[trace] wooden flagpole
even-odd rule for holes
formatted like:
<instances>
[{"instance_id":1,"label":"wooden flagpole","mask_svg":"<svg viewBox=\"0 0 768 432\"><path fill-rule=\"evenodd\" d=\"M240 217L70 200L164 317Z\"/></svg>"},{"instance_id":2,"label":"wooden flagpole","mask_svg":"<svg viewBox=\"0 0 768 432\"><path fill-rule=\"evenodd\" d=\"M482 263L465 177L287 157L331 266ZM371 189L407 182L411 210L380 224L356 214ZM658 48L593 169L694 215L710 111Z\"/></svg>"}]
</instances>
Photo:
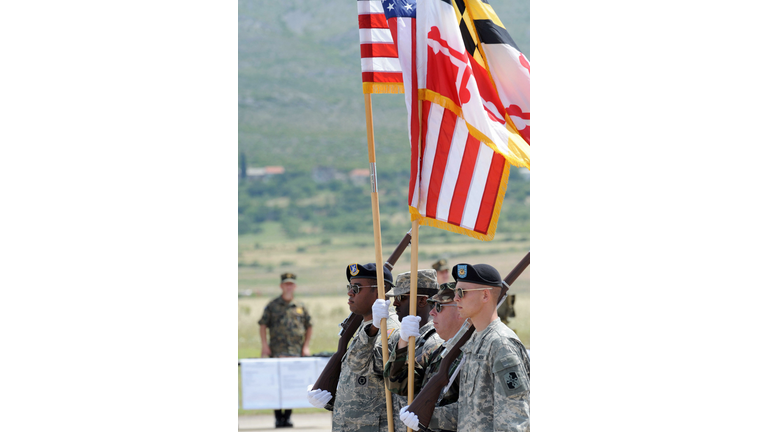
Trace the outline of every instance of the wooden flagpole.
<instances>
[{"instance_id":1,"label":"wooden flagpole","mask_svg":"<svg viewBox=\"0 0 768 432\"><path fill-rule=\"evenodd\" d=\"M411 266L409 314L415 316L417 312L418 290L418 249L419 227L419 220L412 221L411 236ZM415 337L411 336L408 342L408 390L407 399L409 405L414 399L415 374ZM406 431L411 432L412 430L409 426Z\"/></svg>"},{"instance_id":2,"label":"wooden flagpole","mask_svg":"<svg viewBox=\"0 0 768 432\"><path fill-rule=\"evenodd\" d=\"M412 221L411 236L411 278L409 314L415 316L417 311L418 291L418 250L419 228L419 220L417 219ZM408 343L408 392L407 401L409 405L414 400L415 375L415 337L410 337ZM415 102L418 108L412 114L418 114L418 136L417 141L418 161L417 163L421 164L421 119L422 103L417 98ZM412 428L408 427L406 432L412 432Z\"/></svg>"},{"instance_id":3,"label":"wooden flagpole","mask_svg":"<svg viewBox=\"0 0 768 432\"><path fill-rule=\"evenodd\" d=\"M364 93L368 149L369 162L370 166L371 192L371 198L375 246L375 255L377 275L378 299L385 299L385 286L383 270L382 242L381 237L379 205L377 183L374 133L372 115L372 106L370 93ZM382 318L380 325L383 358L382 371L389 357L388 348L387 318ZM394 432L392 397L389 389L385 387L385 394L387 410L388 432Z\"/></svg>"}]
</instances>

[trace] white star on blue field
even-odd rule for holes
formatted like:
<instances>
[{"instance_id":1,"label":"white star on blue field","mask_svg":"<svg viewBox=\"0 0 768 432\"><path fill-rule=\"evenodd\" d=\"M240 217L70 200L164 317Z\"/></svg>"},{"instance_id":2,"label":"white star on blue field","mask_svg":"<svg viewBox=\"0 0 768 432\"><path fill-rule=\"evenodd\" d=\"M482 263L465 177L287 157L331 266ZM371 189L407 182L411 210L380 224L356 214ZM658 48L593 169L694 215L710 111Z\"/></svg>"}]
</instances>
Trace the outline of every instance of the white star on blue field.
<instances>
[{"instance_id":1,"label":"white star on blue field","mask_svg":"<svg viewBox=\"0 0 768 432\"><path fill-rule=\"evenodd\" d=\"M416 18L416 0L382 0L382 4L384 7L384 12L387 19L394 17L401 17Z\"/></svg>"}]
</instances>

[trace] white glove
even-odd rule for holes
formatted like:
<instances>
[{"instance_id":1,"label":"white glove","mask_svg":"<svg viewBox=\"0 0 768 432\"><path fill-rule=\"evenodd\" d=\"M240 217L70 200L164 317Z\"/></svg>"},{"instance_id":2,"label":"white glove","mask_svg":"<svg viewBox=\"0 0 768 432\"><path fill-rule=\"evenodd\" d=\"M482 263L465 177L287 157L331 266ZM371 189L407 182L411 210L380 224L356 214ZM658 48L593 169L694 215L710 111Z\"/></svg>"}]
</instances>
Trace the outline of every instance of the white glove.
<instances>
[{"instance_id":1,"label":"white glove","mask_svg":"<svg viewBox=\"0 0 768 432\"><path fill-rule=\"evenodd\" d=\"M403 423L408 427L415 431L419 431L419 423L418 416L411 412L407 411L410 405L405 405L407 406L402 407L400 411L400 418Z\"/></svg>"},{"instance_id":2,"label":"white glove","mask_svg":"<svg viewBox=\"0 0 768 432\"><path fill-rule=\"evenodd\" d=\"M312 390L313 385L309 384L307 391L307 398L310 403L314 406L318 408L324 408L327 404L332 398L332 394L328 391L319 389L315 390Z\"/></svg>"},{"instance_id":3,"label":"white glove","mask_svg":"<svg viewBox=\"0 0 768 432\"><path fill-rule=\"evenodd\" d=\"M409 315L404 317L401 323L400 330L400 339L407 340L410 336L419 337L420 333L420 323L421 317L419 316Z\"/></svg>"},{"instance_id":4,"label":"white glove","mask_svg":"<svg viewBox=\"0 0 768 432\"><path fill-rule=\"evenodd\" d=\"M389 318L389 310L390 300L377 299L374 303L372 307L373 320L372 324L377 328L380 328L380 323L382 318Z\"/></svg>"}]
</instances>

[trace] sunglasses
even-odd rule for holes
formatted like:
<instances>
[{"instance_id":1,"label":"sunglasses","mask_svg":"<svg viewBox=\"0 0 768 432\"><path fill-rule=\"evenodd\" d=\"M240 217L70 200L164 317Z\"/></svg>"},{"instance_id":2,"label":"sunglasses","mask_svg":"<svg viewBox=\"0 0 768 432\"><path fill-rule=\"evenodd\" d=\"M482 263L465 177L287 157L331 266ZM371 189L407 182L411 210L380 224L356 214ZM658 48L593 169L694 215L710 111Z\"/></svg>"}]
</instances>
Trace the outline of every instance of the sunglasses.
<instances>
[{"instance_id":1,"label":"sunglasses","mask_svg":"<svg viewBox=\"0 0 768 432\"><path fill-rule=\"evenodd\" d=\"M377 288L377 285L368 285L366 286L358 284L348 284L347 287L347 292L351 291L355 294L359 294L361 288L369 287L372 288Z\"/></svg>"},{"instance_id":2,"label":"sunglasses","mask_svg":"<svg viewBox=\"0 0 768 432\"><path fill-rule=\"evenodd\" d=\"M490 288L476 288L472 289L460 288L455 288L455 290L458 294L459 299L460 298L464 298L465 294L465 291L471 291L488 290L493 288L488 287Z\"/></svg>"},{"instance_id":3,"label":"sunglasses","mask_svg":"<svg viewBox=\"0 0 768 432\"><path fill-rule=\"evenodd\" d=\"M443 304L438 302L434 302L433 305L433 309L438 313L439 313L444 309L442 308L451 307L455 307L458 305L454 304Z\"/></svg>"},{"instance_id":4,"label":"sunglasses","mask_svg":"<svg viewBox=\"0 0 768 432\"><path fill-rule=\"evenodd\" d=\"M394 295L394 300L398 302L403 302L403 300L405 300L409 299L409 295L396 295L395 297ZM427 295L417 295L417 297L430 297Z\"/></svg>"}]
</instances>

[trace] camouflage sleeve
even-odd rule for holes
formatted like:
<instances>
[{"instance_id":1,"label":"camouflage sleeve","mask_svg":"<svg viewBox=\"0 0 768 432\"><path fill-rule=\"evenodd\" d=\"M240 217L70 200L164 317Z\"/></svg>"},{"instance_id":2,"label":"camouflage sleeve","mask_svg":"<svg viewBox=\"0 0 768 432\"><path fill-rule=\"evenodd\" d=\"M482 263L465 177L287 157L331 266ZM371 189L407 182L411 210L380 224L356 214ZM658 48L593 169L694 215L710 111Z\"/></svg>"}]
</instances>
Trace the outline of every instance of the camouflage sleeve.
<instances>
[{"instance_id":1,"label":"camouflage sleeve","mask_svg":"<svg viewBox=\"0 0 768 432\"><path fill-rule=\"evenodd\" d=\"M453 431L458 430L458 411L459 403L458 402L435 407L430 423L428 427L433 430L443 429L444 430L451 430Z\"/></svg>"},{"instance_id":2,"label":"camouflage sleeve","mask_svg":"<svg viewBox=\"0 0 768 432\"><path fill-rule=\"evenodd\" d=\"M265 307L261 318L258 323L260 325L265 325L268 327L270 326L272 322L271 311L270 307L271 303L268 303Z\"/></svg>"},{"instance_id":3,"label":"camouflage sleeve","mask_svg":"<svg viewBox=\"0 0 768 432\"><path fill-rule=\"evenodd\" d=\"M394 353L390 353L390 356L385 366L383 375L386 387L392 392L399 395L407 395L407 364L408 346L396 349Z\"/></svg>"},{"instance_id":4,"label":"camouflage sleeve","mask_svg":"<svg viewBox=\"0 0 768 432\"><path fill-rule=\"evenodd\" d=\"M387 332L388 352L389 356L396 352L397 346L399 339L399 330L400 324L395 313L393 308L390 308L390 315L387 321ZM380 337L376 342L374 349L374 354L373 373L379 376L383 376L384 369L382 339Z\"/></svg>"},{"instance_id":5,"label":"camouflage sleeve","mask_svg":"<svg viewBox=\"0 0 768 432\"><path fill-rule=\"evenodd\" d=\"M304 307L304 327L307 328L312 327L311 317L305 305Z\"/></svg>"},{"instance_id":6,"label":"camouflage sleeve","mask_svg":"<svg viewBox=\"0 0 768 432\"><path fill-rule=\"evenodd\" d=\"M501 430L521 432L530 430L529 414L530 386L528 376L521 358L521 353L509 344L504 344L495 352L492 369L494 384L494 430Z\"/></svg>"}]
</instances>

